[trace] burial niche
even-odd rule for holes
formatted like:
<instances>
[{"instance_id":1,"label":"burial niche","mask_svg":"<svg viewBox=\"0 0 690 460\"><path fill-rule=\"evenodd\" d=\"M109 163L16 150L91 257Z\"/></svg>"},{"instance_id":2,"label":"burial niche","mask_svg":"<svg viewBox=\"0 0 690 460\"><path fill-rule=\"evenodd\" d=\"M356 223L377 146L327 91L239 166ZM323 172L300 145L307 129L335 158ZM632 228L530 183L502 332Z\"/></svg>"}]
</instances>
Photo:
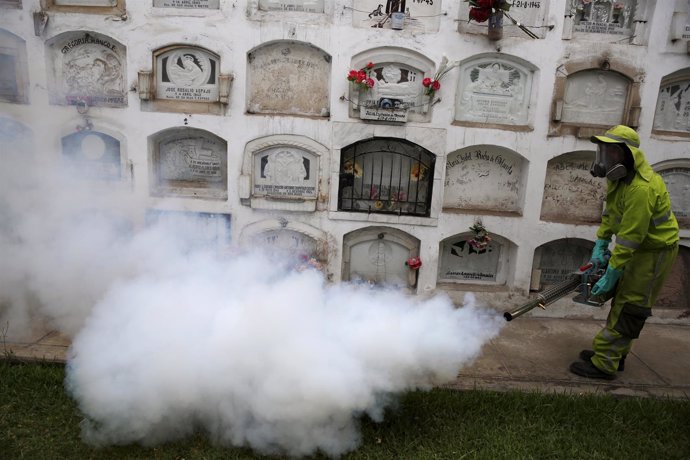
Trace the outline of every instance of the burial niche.
<instances>
[{"instance_id":1,"label":"burial niche","mask_svg":"<svg viewBox=\"0 0 690 460\"><path fill-rule=\"evenodd\" d=\"M690 161L684 159L666 161L654 166L654 168L665 181L671 200L672 210L681 228L690 229Z\"/></svg>"},{"instance_id":2,"label":"burial niche","mask_svg":"<svg viewBox=\"0 0 690 460\"><path fill-rule=\"evenodd\" d=\"M418 256L420 241L411 235L396 229L385 227L368 227L345 234L343 240L343 268L342 275L343 281L348 281L359 284L381 285L403 289L412 289L416 287L418 271L407 267L406 262L409 258Z\"/></svg>"},{"instance_id":3,"label":"burial niche","mask_svg":"<svg viewBox=\"0 0 690 460\"><path fill-rule=\"evenodd\" d=\"M477 210L493 212L521 214L525 191L525 176L527 169L527 161L518 154L507 148L491 145L475 145L448 154L446 162L446 174L444 188L444 198L443 205L444 209L454 209Z\"/></svg>"},{"instance_id":4,"label":"burial niche","mask_svg":"<svg viewBox=\"0 0 690 460\"><path fill-rule=\"evenodd\" d=\"M220 0L153 0L153 7L164 8L193 9L219 9Z\"/></svg>"},{"instance_id":5,"label":"burial niche","mask_svg":"<svg viewBox=\"0 0 690 460\"><path fill-rule=\"evenodd\" d=\"M118 181L122 179L124 169L121 152L121 144L119 140L112 136L105 133L92 130L81 130L65 136L61 139L63 157L66 167L78 177L89 179L108 181Z\"/></svg>"},{"instance_id":6,"label":"burial niche","mask_svg":"<svg viewBox=\"0 0 690 460\"><path fill-rule=\"evenodd\" d=\"M510 16L539 38L544 38L546 34L551 28L546 21L549 13L549 4L553 2L541 0L513 0L509 12ZM474 21L468 21L470 5L469 2L459 2L459 9L458 31L462 33L466 33L483 35L487 35L487 22L479 24ZM530 35L515 25L504 16L503 19L503 37L507 38L511 37L531 40Z\"/></svg>"},{"instance_id":7,"label":"burial niche","mask_svg":"<svg viewBox=\"0 0 690 460\"><path fill-rule=\"evenodd\" d=\"M538 247L535 251L530 289L536 291L541 290L551 285L556 284L571 278L573 274L579 270L579 268L588 262L593 246L593 242L582 239L567 238L549 242Z\"/></svg>"},{"instance_id":8,"label":"burial niche","mask_svg":"<svg viewBox=\"0 0 690 460\"><path fill-rule=\"evenodd\" d=\"M369 28L404 30L414 33L435 32L439 30L442 13L442 0L354 0L352 11L352 25L356 28Z\"/></svg>"},{"instance_id":9,"label":"burial niche","mask_svg":"<svg viewBox=\"0 0 690 460\"><path fill-rule=\"evenodd\" d=\"M149 137L149 151L150 193L155 196L171 196L194 197L227 200L227 142L213 133L194 128L170 128Z\"/></svg>"},{"instance_id":10,"label":"burial niche","mask_svg":"<svg viewBox=\"0 0 690 460\"><path fill-rule=\"evenodd\" d=\"M540 220L557 222L583 224L595 224L601 221L601 217L606 191L605 181L592 177L589 171L594 160L594 151L576 151L557 156L549 161L547 165Z\"/></svg>"},{"instance_id":11,"label":"burial niche","mask_svg":"<svg viewBox=\"0 0 690 460\"><path fill-rule=\"evenodd\" d=\"M124 45L107 36L93 32L76 31L61 34L48 41L47 46L49 99L52 105L81 105L107 107L123 107L127 105L127 97L125 81L126 51Z\"/></svg>"},{"instance_id":12,"label":"burial niche","mask_svg":"<svg viewBox=\"0 0 690 460\"><path fill-rule=\"evenodd\" d=\"M231 241L231 214L199 212L171 210L149 209L146 213L146 222L147 226L156 228L175 236L181 244L182 249L189 251L200 250L227 250Z\"/></svg>"},{"instance_id":13,"label":"burial niche","mask_svg":"<svg viewBox=\"0 0 690 460\"><path fill-rule=\"evenodd\" d=\"M331 65L331 56L313 45L292 41L279 41L260 45L247 53L248 66L247 73L247 112L253 114L281 114L326 117L330 115L329 96Z\"/></svg>"},{"instance_id":14,"label":"burial niche","mask_svg":"<svg viewBox=\"0 0 690 460\"><path fill-rule=\"evenodd\" d=\"M572 22L572 28L573 32L587 33L608 34L629 36L633 35L634 24L637 5L637 0L567 0L566 7L566 15Z\"/></svg>"},{"instance_id":15,"label":"burial niche","mask_svg":"<svg viewBox=\"0 0 690 460\"><path fill-rule=\"evenodd\" d=\"M19 103L28 103L28 88L29 84L26 46L24 40L8 31L0 28L0 102Z\"/></svg>"},{"instance_id":16,"label":"burial niche","mask_svg":"<svg viewBox=\"0 0 690 460\"><path fill-rule=\"evenodd\" d=\"M482 240L473 232L465 232L443 240L440 244L440 249L438 281L442 283L468 283L502 285L506 284L506 276L510 262L510 243L500 236L492 235L490 241Z\"/></svg>"},{"instance_id":17,"label":"burial niche","mask_svg":"<svg viewBox=\"0 0 690 460\"><path fill-rule=\"evenodd\" d=\"M568 123L605 125L609 126L623 123L630 82L627 78L614 72L599 70L589 70L576 73L568 77L566 87L561 122Z\"/></svg>"},{"instance_id":18,"label":"burial niche","mask_svg":"<svg viewBox=\"0 0 690 460\"><path fill-rule=\"evenodd\" d=\"M357 142L342 149L341 153L338 198L338 211L344 211L429 217L432 197L435 161L435 155L421 146L402 139L388 138L376 138Z\"/></svg>"},{"instance_id":19,"label":"burial niche","mask_svg":"<svg viewBox=\"0 0 690 460\"><path fill-rule=\"evenodd\" d=\"M653 132L660 134L670 134L690 137L690 68L686 68L666 76L662 79L656 106L653 127Z\"/></svg>"}]
</instances>

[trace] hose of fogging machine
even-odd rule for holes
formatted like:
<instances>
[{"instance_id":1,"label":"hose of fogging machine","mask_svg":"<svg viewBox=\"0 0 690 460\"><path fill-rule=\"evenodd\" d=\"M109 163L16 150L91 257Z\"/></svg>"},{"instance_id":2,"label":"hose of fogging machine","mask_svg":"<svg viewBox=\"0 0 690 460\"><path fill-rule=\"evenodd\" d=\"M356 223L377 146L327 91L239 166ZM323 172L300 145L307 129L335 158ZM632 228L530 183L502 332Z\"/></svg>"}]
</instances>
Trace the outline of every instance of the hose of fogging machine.
<instances>
[{"instance_id":1,"label":"hose of fogging machine","mask_svg":"<svg viewBox=\"0 0 690 460\"><path fill-rule=\"evenodd\" d=\"M538 306L544 307L568 294L570 292L574 290L580 285L581 281L580 275L575 275L572 279L564 281L549 288L538 294L536 298L513 311L504 313L504 317L508 322Z\"/></svg>"}]
</instances>

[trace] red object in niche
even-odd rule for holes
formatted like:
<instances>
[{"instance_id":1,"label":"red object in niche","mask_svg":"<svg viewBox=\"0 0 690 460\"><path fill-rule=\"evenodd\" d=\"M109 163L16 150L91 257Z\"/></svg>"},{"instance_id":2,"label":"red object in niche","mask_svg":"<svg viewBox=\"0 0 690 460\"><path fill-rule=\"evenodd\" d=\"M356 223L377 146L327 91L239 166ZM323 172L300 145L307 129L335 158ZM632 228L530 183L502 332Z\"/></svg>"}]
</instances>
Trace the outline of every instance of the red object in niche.
<instances>
[{"instance_id":1,"label":"red object in niche","mask_svg":"<svg viewBox=\"0 0 690 460\"><path fill-rule=\"evenodd\" d=\"M410 269L417 270L422 266L422 262L420 258L418 257L413 257L408 259L405 263Z\"/></svg>"}]
</instances>

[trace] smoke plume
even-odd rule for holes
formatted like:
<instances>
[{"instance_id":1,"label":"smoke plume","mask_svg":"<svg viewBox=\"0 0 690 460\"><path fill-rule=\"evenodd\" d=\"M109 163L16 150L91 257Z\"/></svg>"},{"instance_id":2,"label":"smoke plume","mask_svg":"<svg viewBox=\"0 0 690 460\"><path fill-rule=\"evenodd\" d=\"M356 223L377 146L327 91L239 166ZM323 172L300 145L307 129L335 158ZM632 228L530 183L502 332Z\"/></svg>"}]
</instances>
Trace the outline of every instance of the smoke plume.
<instances>
[{"instance_id":1,"label":"smoke plume","mask_svg":"<svg viewBox=\"0 0 690 460\"><path fill-rule=\"evenodd\" d=\"M61 179L60 175L32 174L23 157L21 169L4 168L0 176L0 317L17 336L40 317L72 338L65 385L84 415L82 433L86 442L98 445L137 443L152 445L203 431L214 441L226 445L249 446L261 452L301 456L320 451L334 457L356 448L359 442L358 419L365 415L379 421L392 396L415 389L427 389L455 378L459 369L479 356L482 345L497 334L505 321L489 309L476 307L470 295L459 309L443 294L426 299L414 298L392 289L327 283L317 270L295 271L288 263L251 249L235 249L224 252L189 246L191 236L176 228L141 224L144 205L136 202L130 190Z\"/></svg>"}]
</instances>

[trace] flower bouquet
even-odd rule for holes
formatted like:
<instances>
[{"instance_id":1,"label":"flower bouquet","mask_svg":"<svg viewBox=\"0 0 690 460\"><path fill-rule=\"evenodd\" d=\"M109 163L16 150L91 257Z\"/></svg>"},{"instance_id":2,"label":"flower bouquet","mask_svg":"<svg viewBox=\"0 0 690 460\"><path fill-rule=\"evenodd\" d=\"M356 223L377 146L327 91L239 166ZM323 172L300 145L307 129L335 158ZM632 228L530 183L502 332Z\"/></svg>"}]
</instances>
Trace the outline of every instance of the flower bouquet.
<instances>
[{"instance_id":1,"label":"flower bouquet","mask_svg":"<svg viewBox=\"0 0 690 460\"><path fill-rule=\"evenodd\" d=\"M450 63L446 55L444 55L440 64L438 70L435 74L433 79L428 77L423 79L422 84L425 88L424 95L433 96L441 87L440 80L454 67L459 63L455 62Z\"/></svg>"},{"instance_id":2,"label":"flower bouquet","mask_svg":"<svg viewBox=\"0 0 690 460\"><path fill-rule=\"evenodd\" d=\"M492 240L492 239L488 232L479 219L472 227L468 227L473 233L475 235L466 242L477 251L484 250Z\"/></svg>"},{"instance_id":3,"label":"flower bouquet","mask_svg":"<svg viewBox=\"0 0 690 460\"><path fill-rule=\"evenodd\" d=\"M370 77L370 73L374 66L374 62L369 62L366 66L358 70L350 70L347 76L347 80L352 83L354 87L358 90L362 90L366 91L373 87L376 82Z\"/></svg>"},{"instance_id":4,"label":"flower bouquet","mask_svg":"<svg viewBox=\"0 0 690 460\"><path fill-rule=\"evenodd\" d=\"M469 16L469 20L481 23L487 21L491 15L500 11L509 11L511 5L513 5L506 0L465 0L470 4Z\"/></svg>"}]
</instances>

